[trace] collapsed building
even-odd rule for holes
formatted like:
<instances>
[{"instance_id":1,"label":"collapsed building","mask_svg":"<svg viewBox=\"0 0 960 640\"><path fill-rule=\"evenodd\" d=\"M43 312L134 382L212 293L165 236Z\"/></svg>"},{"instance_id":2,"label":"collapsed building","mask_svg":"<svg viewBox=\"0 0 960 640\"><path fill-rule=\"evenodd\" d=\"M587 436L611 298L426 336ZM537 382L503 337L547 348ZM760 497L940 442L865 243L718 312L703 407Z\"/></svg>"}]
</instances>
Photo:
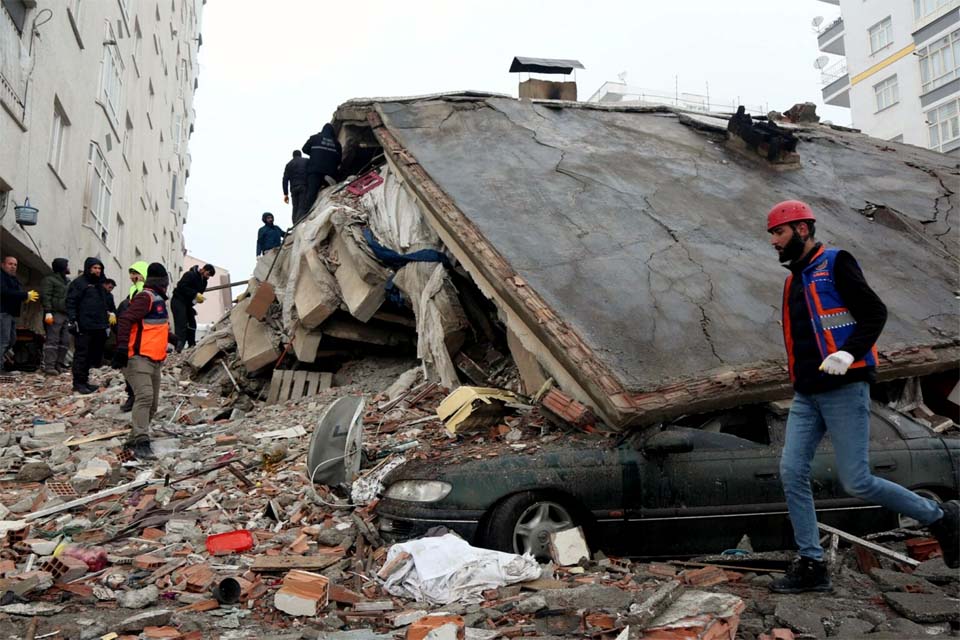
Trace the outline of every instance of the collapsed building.
<instances>
[{"instance_id":1,"label":"collapsed building","mask_svg":"<svg viewBox=\"0 0 960 640\"><path fill-rule=\"evenodd\" d=\"M903 144L872 139L851 129L812 122L778 124L741 113L729 115L693 113L665 107L634 107L547 100L518 100L498 95L468 92L399 99L352 100L338 107L333 120L343 147L342 182L323 191L307 217L289 233L283 246L261 257L248 289L221 328L198 347L191 360L199 370L236 345L236 360L248 374L262 377L274 368L329 372L358 353L416 353L425 377L451 390L461 384L502 387L532 395L550 381L613 428L643 425L683 415L789 396L780 322L783 274L764 231L764 215L773 203L790 198L808 202L818 215L818 239L852 251L890 312L879 346L880 380L940 374L945 394L955 388L960 352L957 193L958 164L946 156Z\"/></svg>"}]
</instances>

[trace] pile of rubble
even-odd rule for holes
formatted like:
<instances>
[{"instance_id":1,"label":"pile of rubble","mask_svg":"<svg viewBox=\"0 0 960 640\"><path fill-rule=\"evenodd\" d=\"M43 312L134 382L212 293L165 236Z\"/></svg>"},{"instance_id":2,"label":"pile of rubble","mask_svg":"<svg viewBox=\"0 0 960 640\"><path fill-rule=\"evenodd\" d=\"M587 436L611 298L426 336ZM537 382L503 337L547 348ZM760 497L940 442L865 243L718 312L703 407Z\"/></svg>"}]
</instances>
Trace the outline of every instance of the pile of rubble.
<instances>
[{"instance_id":1,"label":"pile of rubble","mask_svg":"<svg viewBox=\"0 0 960 640\"><path fill-rule=\"evenodd\" d=\"M836 591L833 595L771 596L765 586L785 568L783 554L754 554L647 563L607 557L586 547L578 528L554 536L551 562L540 566L530 558L476 549L448 533L390 546L380 538L375 514L377 479L395 460L497 455L501 451L534 451L563 436L602 446L605 435L562 431L536 407L516 403L517 411L484 429L463 429L454 437L437 412L448 392L438 385L407 373L381 392L350 382L305 399L268 405L239 392L189 380L179 356L164 371L161 408L152 430L159 459L151 464L126 461L121 449L128 416L119 412L124 383L117 373L102 369L93 376L103 389L92 396L68 395L68 380L26 375L1 387L0 513L0 638L326 638L330 640L448 639L513 637L672 638L796 638L871 632L874 638L946 634L957 617L958 576L934 556L915 568L897 561L896 554L857 546L835 559ZM366 409L361 413L363 461L355 481L329 487L308 483L306 462L310 439L332 402L367 397ZM935 554L935 545L910 543L901 534L886 546L916 554ZM463 570L484 577L464 584Z\"/></svg>"}]
</instances>

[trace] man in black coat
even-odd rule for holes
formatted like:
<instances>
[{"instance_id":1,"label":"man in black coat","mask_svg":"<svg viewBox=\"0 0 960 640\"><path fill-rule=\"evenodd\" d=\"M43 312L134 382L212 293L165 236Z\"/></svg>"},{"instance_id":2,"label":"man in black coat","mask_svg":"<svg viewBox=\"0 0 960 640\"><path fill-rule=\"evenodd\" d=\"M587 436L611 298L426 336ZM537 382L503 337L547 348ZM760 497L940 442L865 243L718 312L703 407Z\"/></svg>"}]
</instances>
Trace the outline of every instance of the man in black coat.
<instances>
[{"instance_id":1,"label":"man in black coat","mask_svg":"<svg viewBox=\"0 0 960 640\"><path fill-rule=\"evenodd\" d=\"M215 266L207 264L201 268L194 266L184 273L173 291L171 298L171 308L173 312L175 333L177 337L177 352L181 351L185 345L191 347L196 344L196 312L193 305L203 302L208 279L216 273Z\"/></svg>"},{"instance_id":2,"label":"man in black coat","mask_svg":"<svg viewBox=\"0 0 960 640\"><path fill-rule=\"evenodd\" d=\"M307 190L303 210L304 214L311 209L320 191L326 182L325 178L335 179L337 174L342 155L342 149L332 125L327 122L320 132L311 136L303 146L302 151L310 157L307 163Z\"/></svg>"},{"instance_id":3,"label":"man in black coat","mask_svg":"<svg viewBox=\"0 0 960 640\"><path fill-rule=\"evenodd\" d=\"M75 351L72 369L73 375L73 391L83 394L95 393L99 388L89 383L89 369L101 366L108 328L116 324L115 308L112 297L103 286L105 280L103 263L95 257L88 257L84 263L83 273L68 285L66 304L69 331L75 336Z\"/></svg>"},{"instance_id":4,"label":"man in black coat","mask_svg":"<svg viewBox=\"0 0 960 640\"><path fill-rule=\"evenodd\" d=\"M4 362L7 350L12 349L16 341L16 326L21 310L22 302L34 302L39 298L39 294L35 291L24 290L16 276L18 265L18 259L12 256L5 256L0 264L0 372L4 372Z\"/></svg>"},{"instance_id":5,"label":"man in black coat","mask_svg":"<svg viewBox=\"0 0 960 640\"><path fill-rule=\"evenodd\" d=\"M293 150L293 157L285 166L282 183L284 202L289 203L292 197L292 220L295 225L306 213L305 204L305 194L307 187L307 168L308 160L303 158L300 150Z\"/></svg>"}]
</instances>

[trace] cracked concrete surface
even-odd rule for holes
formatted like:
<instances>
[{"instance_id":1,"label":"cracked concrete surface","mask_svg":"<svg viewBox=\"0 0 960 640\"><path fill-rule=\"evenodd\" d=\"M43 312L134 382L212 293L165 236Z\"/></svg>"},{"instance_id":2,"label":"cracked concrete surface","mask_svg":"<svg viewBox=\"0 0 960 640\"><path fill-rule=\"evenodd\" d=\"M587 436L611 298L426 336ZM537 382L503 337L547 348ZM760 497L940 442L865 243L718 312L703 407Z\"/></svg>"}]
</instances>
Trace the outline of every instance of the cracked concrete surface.
<instances>
[{"instance_id":1,"label":"cracked concrete surface","mask_svg":"<svg viewBox=\"0 0 960 640\"><path fill-rule=\"evenodd\" d=\"M568 322L629 390L646 390L671 380L696 377L710 370L784 361L779 311L784 272L770 247L763 221L771 204L790 197L808 201L818 214L820 239L853 252L891 313L879 348L957 341L958 244L956 194L947 187L959 173L945 156L895 143L878 146L873 138L820 126L801 131L801 169L780 173L723 147L716 132L693 129L671 113L562 108L502 98L379 103L384 123L531 288ZM870 203L881 204L916 224L914 233L871 222L860 213Z\"/></svg>"}]
</instances>

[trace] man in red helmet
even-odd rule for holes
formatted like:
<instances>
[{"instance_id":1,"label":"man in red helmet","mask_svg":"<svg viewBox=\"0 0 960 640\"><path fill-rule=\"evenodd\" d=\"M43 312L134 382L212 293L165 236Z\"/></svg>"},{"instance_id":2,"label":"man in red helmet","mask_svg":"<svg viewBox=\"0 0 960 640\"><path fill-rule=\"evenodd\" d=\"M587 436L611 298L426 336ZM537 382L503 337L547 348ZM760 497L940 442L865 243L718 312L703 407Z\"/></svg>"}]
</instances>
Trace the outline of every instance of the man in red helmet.
<instances>
[{"instance_id":1,"label":"man in red helmet","mask_svg":"<svg viewBox=\"0 0 960 640\"><path fill-rule=\"evenodd\" d=\"M783 327L790 374L795 392L788 420L780 467L780 475L799 555L785 576L771 583L771 590L778 593L798 593L808 591L827 591L832 588L819 537L810 478L811 461L823 436L829 432L840 481L848 494L906 515L929 527L941 544L946 564L954 569L960 562L960 502L955 500L940 505L897 484L872 475L869 463L870 384L874 381L877 362L876 342L887 319L886 307L866 281L854 257L846 251L826 247L815 241L815 216L809 206L800 201L785 201L774 206L768 214L768 233L781 261L789 270L783 293Z\"/></svg>"}]
</instances>

